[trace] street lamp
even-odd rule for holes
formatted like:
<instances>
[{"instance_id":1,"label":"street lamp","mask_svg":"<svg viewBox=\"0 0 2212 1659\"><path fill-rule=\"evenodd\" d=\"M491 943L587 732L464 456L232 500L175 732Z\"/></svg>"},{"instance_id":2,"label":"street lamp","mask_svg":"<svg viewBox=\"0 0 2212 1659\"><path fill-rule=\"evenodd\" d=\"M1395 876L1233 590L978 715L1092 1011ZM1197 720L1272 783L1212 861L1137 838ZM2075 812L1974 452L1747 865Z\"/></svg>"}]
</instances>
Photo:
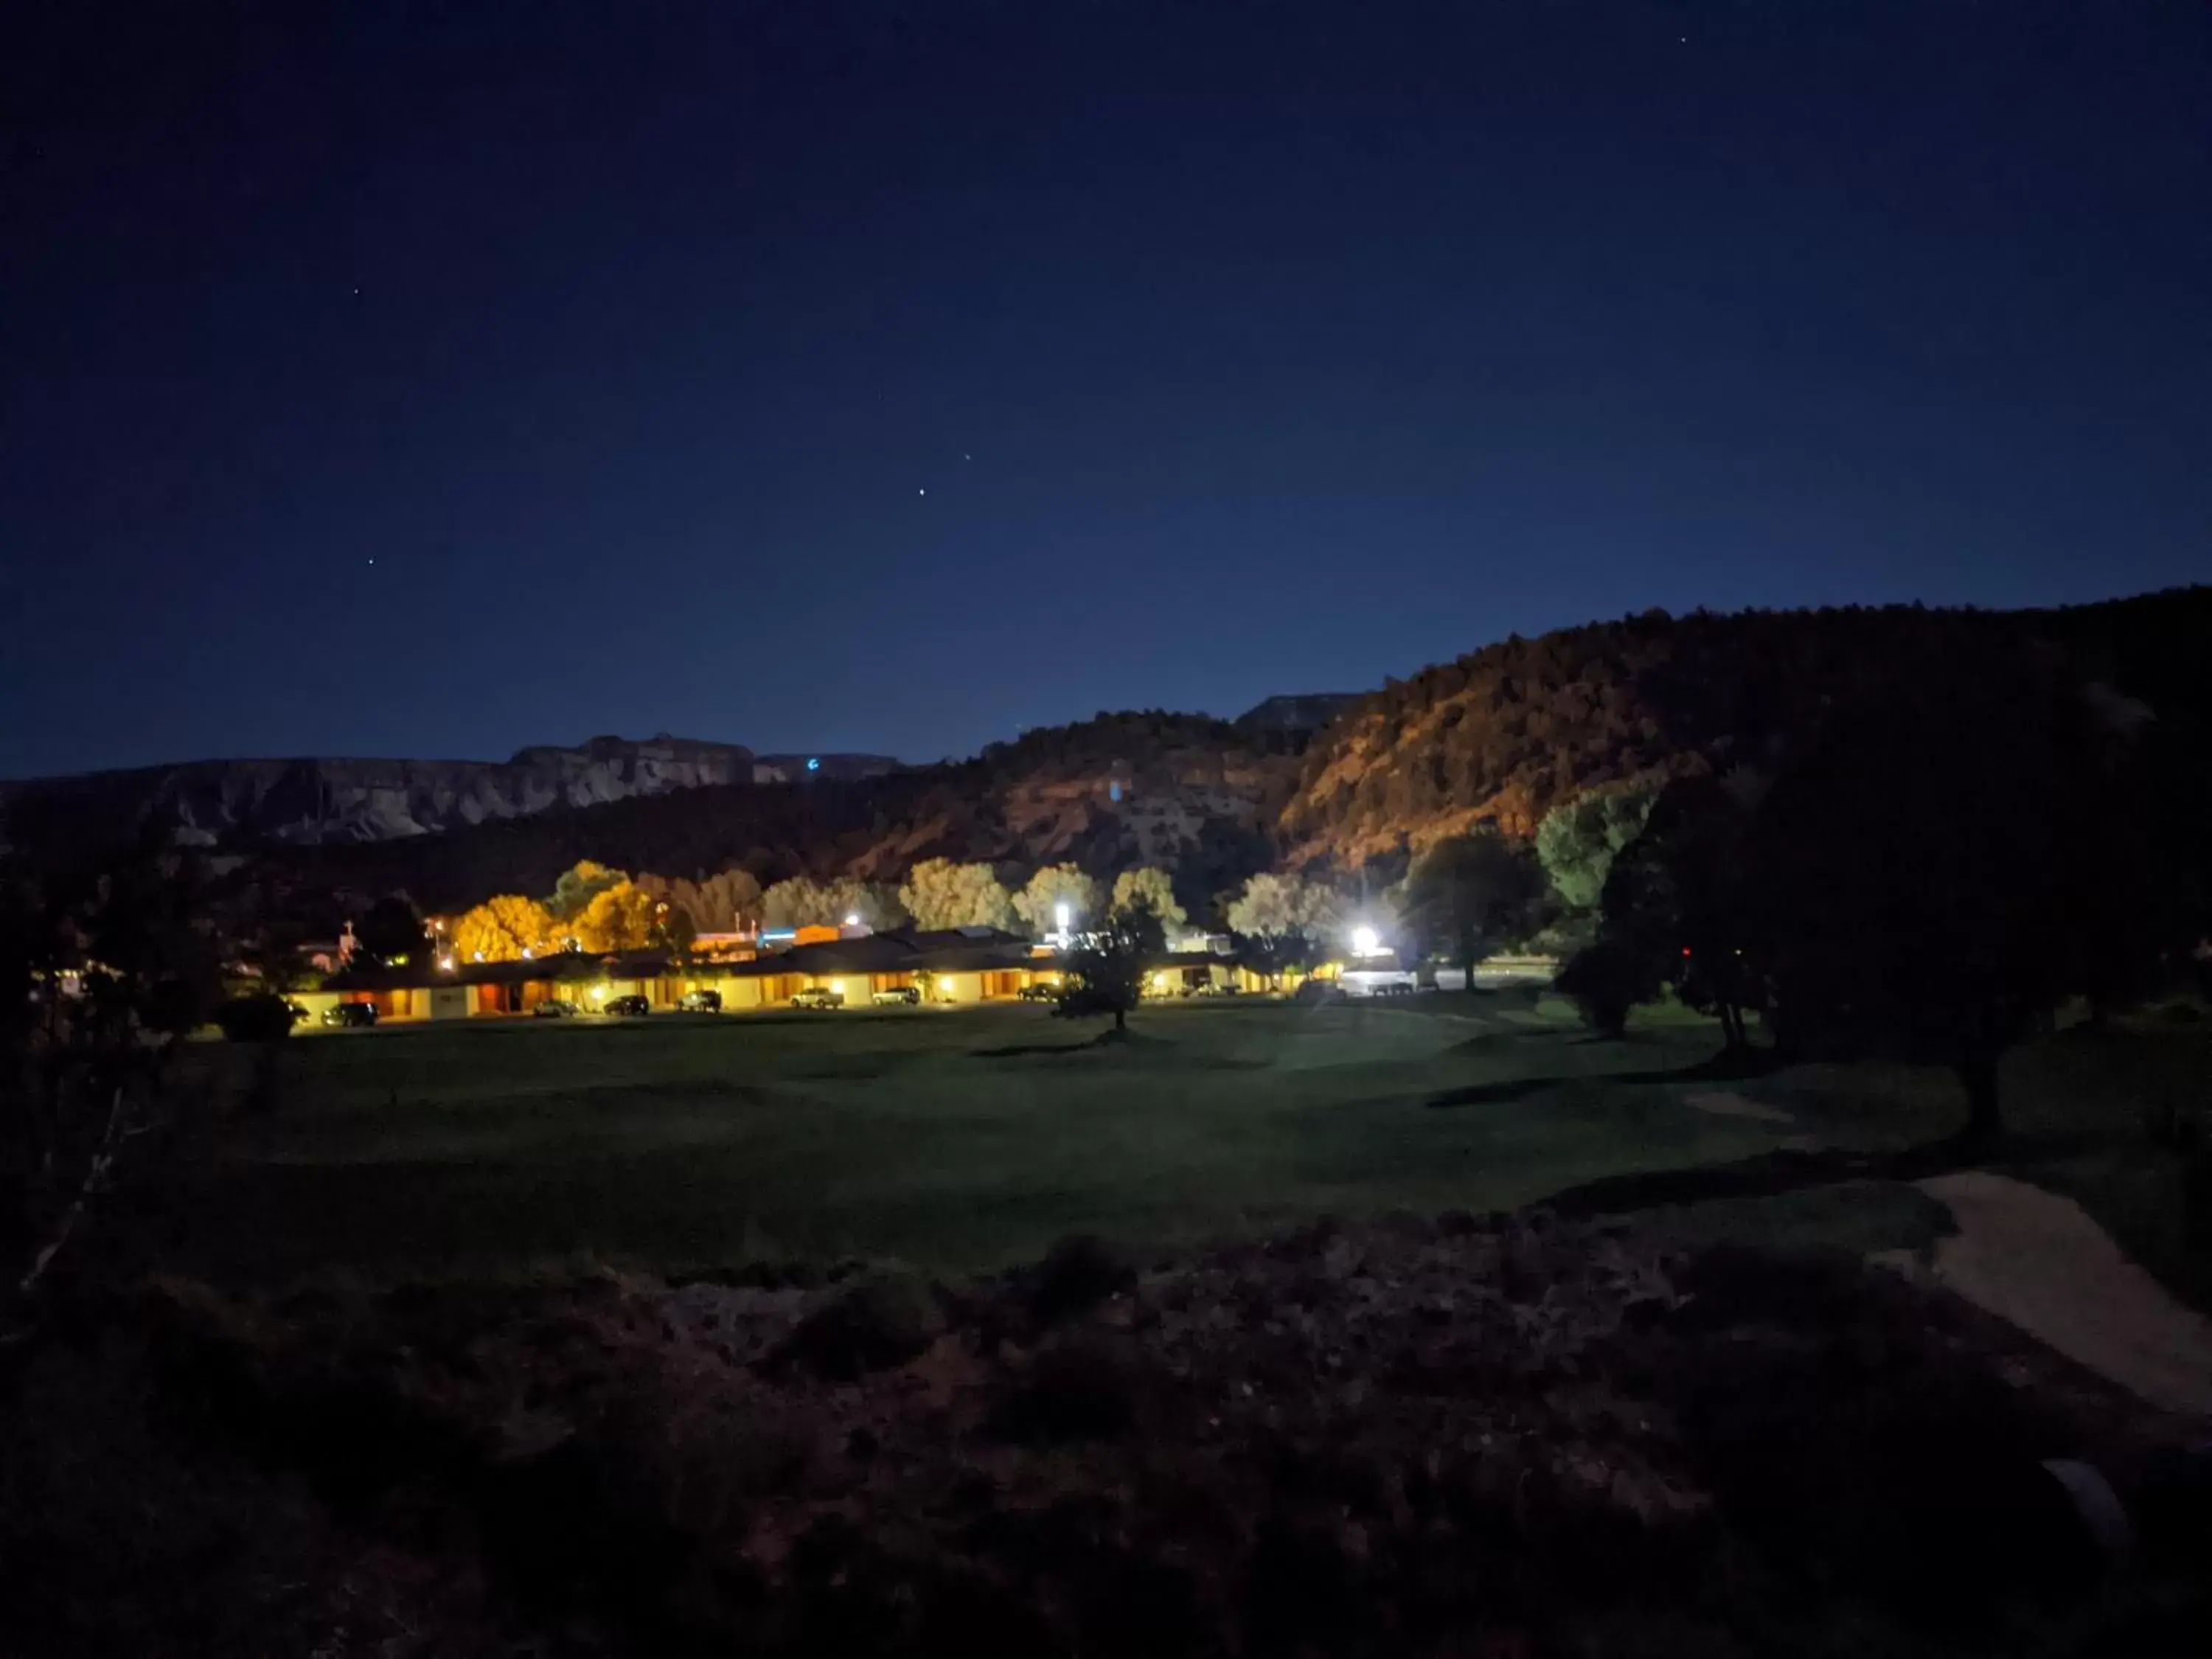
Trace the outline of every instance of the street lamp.
<instances>
[{"instance_id":1,"label":"street lamp","mask_svg":"<svg viewBox=\"0 0 2212 1659\"><path fill-rule=\"evenodd\" d=\"M858 911L848 913L844 918L844 925L848 927L859 927L861 924L861 918Z\"/></svg>"},{"instance_id":2,"label":"street lamp","mask_svg":"<svg viewBox=\"0 0 2212 1659\"><path fill-rule=\"evenodd\" d=\"M1351 939L1353 955L1360 957L1370 957L1379 954L1381 947L1379 933L1370 926L1362 925L1353 929Z\"/></svg>"}]
</instances>

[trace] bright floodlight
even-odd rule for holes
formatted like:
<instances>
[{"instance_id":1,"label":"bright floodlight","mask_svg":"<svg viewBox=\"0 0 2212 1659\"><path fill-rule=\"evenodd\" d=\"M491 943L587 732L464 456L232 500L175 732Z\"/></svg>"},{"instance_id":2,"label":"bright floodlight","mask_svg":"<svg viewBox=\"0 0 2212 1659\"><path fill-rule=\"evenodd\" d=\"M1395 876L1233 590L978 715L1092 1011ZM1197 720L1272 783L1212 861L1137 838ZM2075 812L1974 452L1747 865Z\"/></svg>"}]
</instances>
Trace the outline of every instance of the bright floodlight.
<instances>
[{"instance_id":1,"label":"bright floodlight","mask_svg":"<svg viewBox=\"0 0 2212 1659\"><path fill-rule=\"evenodd\" d=\"M1054 915L1057 929L1063 936L1069 932L1072 920L1072 906L1067 901L1060 901L1054 905Z\"/></svg>"},{"instance_id":2,"label":"bright floodlight","mask_svg":"<svg viewBox=\"0 0 2212 1659\"><path fill-rule=\"evenodd\" d=\"M844 916L844 926L850 927L856 927L861 925L861 917L858 912L850 912Z\"/></svg>"},{"instance_id":3,"label":"bright floodlight","mask_svg":"<svg viewBox=\"0 0 2212 1659\"><path fill-rule=\"evenodd\" d=\"M1360 926L1353 930L1351 941L1354 953L1358 956L1366 957L1378 954L1380 948L1379 934L1372 927Z\"/></svg>"}]
</instances>

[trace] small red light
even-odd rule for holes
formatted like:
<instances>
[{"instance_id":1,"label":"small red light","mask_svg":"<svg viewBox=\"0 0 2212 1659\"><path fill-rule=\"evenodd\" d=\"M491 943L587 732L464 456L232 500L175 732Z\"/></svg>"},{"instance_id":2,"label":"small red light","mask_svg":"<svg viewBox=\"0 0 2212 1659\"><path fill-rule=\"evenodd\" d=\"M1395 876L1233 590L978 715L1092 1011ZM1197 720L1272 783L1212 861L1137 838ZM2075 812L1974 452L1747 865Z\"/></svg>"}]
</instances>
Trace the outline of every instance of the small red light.
<instances>
[{"instance_id":1,"label":"small red light","mask_svg":"<svg viewBox=\"0 0 2212 1659\"><path fill-rule=\"evenodd\" d=\"M1692 952L1691 947L1683 947L1681 953L1684 957L1688 957L1692 956Z\"/></svg>"}]
</instances>

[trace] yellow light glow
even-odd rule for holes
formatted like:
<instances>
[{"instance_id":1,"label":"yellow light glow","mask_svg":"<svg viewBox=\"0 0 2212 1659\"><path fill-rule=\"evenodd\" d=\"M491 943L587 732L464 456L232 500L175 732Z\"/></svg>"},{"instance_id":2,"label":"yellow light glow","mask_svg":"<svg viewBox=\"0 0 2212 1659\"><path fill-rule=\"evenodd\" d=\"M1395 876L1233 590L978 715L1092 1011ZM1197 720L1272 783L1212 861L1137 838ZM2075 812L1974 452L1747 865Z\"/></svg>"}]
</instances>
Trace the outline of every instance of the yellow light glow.
<instances>
[{"instance_id":1,"label":"yellow light glow","mask_svg":"<svg viewBox=\"0 0 2212 1659\"><path fill-rule=\"evenodd\" d=\"M1152 981L1155 988L1164 990L1169 988L1170 981L1170 976L1167 972L1163 971L1153 974Z\"/></svg>"},{"instance_id":2,"label":"yellow light glow","mask_svg":"<svg viewBox=\"0 0 2212 1659\"><path fill-rule=\"evenodd\" d=\"M596 1002L605 1002L609 994L609 988L604 985L597 985L592 988L592 1000Z\"/></svg>"},{"instance_id":3,"label":"yellow light glow","mask_svg":"<svg viewBox=\"0 0 2212 1659\"><path fill-rule=\"evenodd\" d=\"M845 994L846 987L845 981L841 979L831 980L830 988L832 992L837 994L842 995Z\"/></svg>"}]
</instances>

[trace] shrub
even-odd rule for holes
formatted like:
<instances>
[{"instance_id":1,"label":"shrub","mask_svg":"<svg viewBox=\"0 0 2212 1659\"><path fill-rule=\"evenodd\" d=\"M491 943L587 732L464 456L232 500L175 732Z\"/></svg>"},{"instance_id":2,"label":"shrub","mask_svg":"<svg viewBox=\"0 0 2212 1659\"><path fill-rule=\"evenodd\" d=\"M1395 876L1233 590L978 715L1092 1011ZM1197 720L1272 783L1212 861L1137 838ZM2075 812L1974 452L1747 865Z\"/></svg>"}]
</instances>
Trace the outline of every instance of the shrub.
<instances>
[{"instance_id":1,"label":"shrub","mask_svg":"<svg viewBox=\"0 0 2212 1659\"><path fill-rule=\"evenodd\" d=\"M820 1376L846 1380L905 1363L921 1352L945 1328L945 1315L929 1283L913 1273L886 1270L860 1279L803 1321L793 1331L777 1358L783 1364L799 1363Z\"/></svg>"},{"instance_id":2,"label":"shrub","mask_svg":"<svg viewBox=\"0 0 2212 1659\"><path fill-rule=\"evenodd\" d=\"M1637 1004L1656 998L1661 988L1657 975L1633 952L1617 943L1601 940L1580 951L1565 965L1555 982L1558 991L1572 1000L1583 1020L1595 1030L1610 1036L1622 1036L1629 1012Z\"/></svg>"},{"instance_id":3,"label":"shrub","mask_svg":"<svg viewBox=\"0 0 2212 1659\"><path fill-rule=\"evenodd\" d=\"M264 993L234 997L216 1006L213 1018L228 1041L265 1042L287 1038L291 1033L296 1016L292 1005L281 996Z\"/></svg>"},{"instance_id":4,"label":"shrub","mask_svg":"<svg viewBox=\"0 0 2212 1659\"><path fill-rule=\"evenodd\" d=\"M1040 1265L1030 1296L1030 1310L1038 1321L1048 1322L1085 1311L1118 1291L1134 1287L1136 1275L1128 1261L1104 1242L1091 1235L1073 1235L1056 1242Z\"/></svg>"}]
</instances>

